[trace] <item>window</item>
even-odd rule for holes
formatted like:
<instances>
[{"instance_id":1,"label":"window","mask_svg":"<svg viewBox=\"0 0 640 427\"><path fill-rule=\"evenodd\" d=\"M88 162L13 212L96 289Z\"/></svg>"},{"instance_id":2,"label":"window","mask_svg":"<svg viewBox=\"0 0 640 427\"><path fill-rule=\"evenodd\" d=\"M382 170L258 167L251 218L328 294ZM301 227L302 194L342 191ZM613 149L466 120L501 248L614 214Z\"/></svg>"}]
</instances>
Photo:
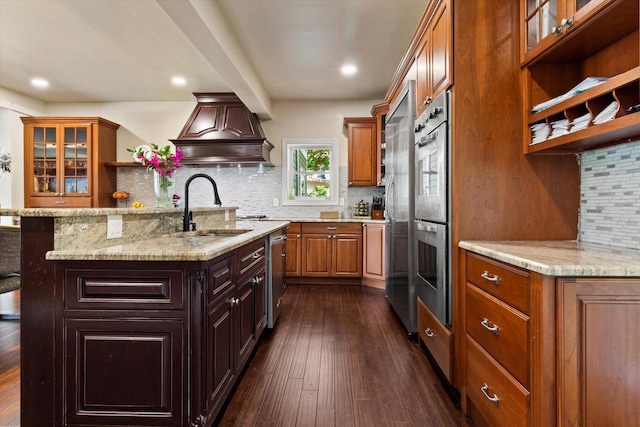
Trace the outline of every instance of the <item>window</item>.
<instances>
[{"instance_id":1,"label":"window","mask_svg":"<svg viewBox=\"0 0 640 427\"><path fill-rule=\"evenodd\" d=\"M338 175L339 165L339 148L337 139L283 139L283 194L282 199L284 205L338 205L339 183Z\"/></svg>"}]
</instances>

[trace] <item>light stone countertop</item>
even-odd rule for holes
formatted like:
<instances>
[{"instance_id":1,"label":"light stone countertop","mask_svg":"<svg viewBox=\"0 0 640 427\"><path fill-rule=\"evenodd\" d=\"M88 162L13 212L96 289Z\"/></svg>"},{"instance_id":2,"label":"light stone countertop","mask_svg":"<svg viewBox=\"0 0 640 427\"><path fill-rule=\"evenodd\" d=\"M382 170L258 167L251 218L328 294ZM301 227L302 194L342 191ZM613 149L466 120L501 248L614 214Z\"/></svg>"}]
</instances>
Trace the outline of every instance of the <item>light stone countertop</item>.
<instances>
[{"instance_id":1,"label":"light stone countertop","mask_svg":"<svg viewBox=\"0 0 640 427\"><path fill-rule=\"evenodd\" d=\"M220 234L211 235L203 234L206 230L165 234L120 244L116 244L96 249L55 250L47 252L46 259L51 260L109 260L132 261L206 261L233 250L259 238L265 237L271 233L288 225L289 221L236 221L235 228L229 227L221 230ZM240 234L233 233L234 229L247 231Z\"/></svg>"},{"instance_id":2,"label":"light stone countertop","mask_svg":"<svg viewBox=\"0 0 640 427\"><path fill-rule=\"evenodd\" d=\"M551 276L602 277L640 277L640 251L632 249L621 248L598 244L576 241L460 241L459 246L464 249L532 271Z\"/></svg>"},{"instance_id":3,"label":"light stone countertop","mask_svg":"<svg viewBox=\"0 0 640 427\"><path fill-rule=\"evenodd\" d=\"M0 209L0 216L44 217L84 217L113 215L142 215L172 213L184 213L184 208L151 208L148 207L144 208L8 208ZM188 210L195 212L235 211L238 207L228 206L221 207L193 207Z\"/></svg>"}]
</instances>

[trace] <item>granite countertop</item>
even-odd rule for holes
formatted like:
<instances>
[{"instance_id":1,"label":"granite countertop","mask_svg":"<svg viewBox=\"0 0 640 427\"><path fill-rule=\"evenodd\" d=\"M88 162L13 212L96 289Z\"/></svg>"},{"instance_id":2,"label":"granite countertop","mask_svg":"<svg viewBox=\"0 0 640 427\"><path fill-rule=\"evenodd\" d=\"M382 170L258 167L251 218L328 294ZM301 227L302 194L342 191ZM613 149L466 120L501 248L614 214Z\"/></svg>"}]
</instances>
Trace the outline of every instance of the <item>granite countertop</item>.
<instances>
[{"instance_id":1,"label":"granite countertop","mask_svg":"<svg viewBox=\"0 0 640 427\"><path fill-rule=\"evenodd\" d=\"M279 217L277 218L266 218L262 219L263 221L274 220L286 221L295 222L317 222L321 223L325 222L348 223L383 223L386 221L383 219L373 219L370 217L361 217L343 218L331 219L303 217L293 217L289 218L283 217Z\"/></svg>"},{"instance_id":2,"label":"granite countertop","mask_svg":"<svg viewBox=\"0 0 640 427\"><path fill-rule=\"evenodd\" d=\"M145 208L8 208L0 209L0 216L44 217L83 217L113 215L141 215L169 213L183 213L185 208L150 208ZM230 206L222 207L196 207L188 209L194 213L201 212L208 212L236 210L238 207Z\"/></svg>"},{"instance_id":3,"label":"granite countertop","mask_svg":"<svg viewBox=\"0 0 640 427\"><path fill-rule=\"evenodd\" d=\"M47 252L46 259L51 260L109 260L132 261L204 261L209 260L246 244L256 239L264 237L277 230L287 226L289 221L237 221L234 228L220 229L220 233L212 235L203 230L192 232L181 232L166 234L139 240L134 242L123 243L96 249L56 250ZM237 235L234 230L248 230Z\"/></svg>"},{"instance_id":4,"label":"granite countertop","mask_svg":"<svg viewBox=\"0 0 640 427\"><path fill-rule=\"evenodd\" d=\"M459 246L464 249L532 271L551 276L581 276L604 277L627 277L640 276L640 251L636 250L578 241L460 241Z\"/></svg>"}]
</instances>

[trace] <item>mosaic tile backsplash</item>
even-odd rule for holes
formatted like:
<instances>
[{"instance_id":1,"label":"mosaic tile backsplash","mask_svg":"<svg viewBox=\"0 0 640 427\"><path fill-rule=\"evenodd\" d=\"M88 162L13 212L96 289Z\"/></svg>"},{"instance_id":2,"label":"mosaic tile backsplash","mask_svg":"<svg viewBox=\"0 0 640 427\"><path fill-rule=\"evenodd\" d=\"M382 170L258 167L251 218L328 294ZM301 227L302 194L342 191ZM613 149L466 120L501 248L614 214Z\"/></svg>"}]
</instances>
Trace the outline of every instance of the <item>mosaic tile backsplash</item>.
<instances>
[{"instance_id":1,"label":"mosaic tile backsplash","mask_svg":"<svg viewBox=\"0 0 640 427\"><path fill-rule=\"evenodd\" d=\"M223 206L237 206L237 216L252 215L267 215L272 218L319 218L319 211L340 211L340 206L273 206L273 200L277 198L281 204L282 192L282 167L261 168L255 167L236 168L198 167L184 167L176 173L176 192L184 201L184 188L187 178L196 173L205 173L215 180ZM118 200L119 207L125 207L135 201L141 202L148 206L154 207L155 203L153 188L153 174L142 167L119 167L117 174L118 190L130 192L129 200ZM360 187L348 187L348 172L346 166L340 168L340 198L344 198L347 207L361 200L371 203L373 197L381 197L384 193L384 188ZM213 191L209 182L203 179L196 179L190 184L189 195L189 207L202 207L213 206Z\"/></svg>"},{"instance_id":2,"label":"mosaic tile backsplash","mask_svg":"<svg viewBox=\"0 0 640 427\"><path fill-rule=\"evenodd\" d=\"M581 181L579 237L582 241L635 249L640 249L640 140L629 143L583 153L580 157Z\"/></svg>"}]
</instances>

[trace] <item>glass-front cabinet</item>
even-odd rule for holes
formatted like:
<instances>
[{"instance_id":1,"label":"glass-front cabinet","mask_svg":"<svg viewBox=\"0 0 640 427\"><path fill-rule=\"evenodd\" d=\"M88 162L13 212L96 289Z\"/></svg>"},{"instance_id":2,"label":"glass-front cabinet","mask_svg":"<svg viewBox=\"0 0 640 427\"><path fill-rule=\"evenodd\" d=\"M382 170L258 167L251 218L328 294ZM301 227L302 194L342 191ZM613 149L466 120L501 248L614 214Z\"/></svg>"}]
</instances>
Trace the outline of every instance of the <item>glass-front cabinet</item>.
<instances>
[{"instance_id":1,"label":"glass-front cabinet","mask_svg":"<svg viewBox=\"0 0 640 427\"><path fill-rule=\"evenodd\" d=\"M117 124L102 119L60 118L24 117L25 169L25 207L109 207L115 205L110 195L115 189L115 168L106 166L107 162L115 162Z\"/></svg>"},{"instance_id":2,"label":"glass-front cabinet","mask_svg":"<svg viewBox=\"0 0 640 427\"><path fill-rule=\"evenodd\" d=\"M558 38L570 32L583 21L602 8L606 7L608 3L614 3L618 0L523 0L521 10L523 22L524 39L523 61L528 62L547 48Z\"/></svg>"}]
</instances>

